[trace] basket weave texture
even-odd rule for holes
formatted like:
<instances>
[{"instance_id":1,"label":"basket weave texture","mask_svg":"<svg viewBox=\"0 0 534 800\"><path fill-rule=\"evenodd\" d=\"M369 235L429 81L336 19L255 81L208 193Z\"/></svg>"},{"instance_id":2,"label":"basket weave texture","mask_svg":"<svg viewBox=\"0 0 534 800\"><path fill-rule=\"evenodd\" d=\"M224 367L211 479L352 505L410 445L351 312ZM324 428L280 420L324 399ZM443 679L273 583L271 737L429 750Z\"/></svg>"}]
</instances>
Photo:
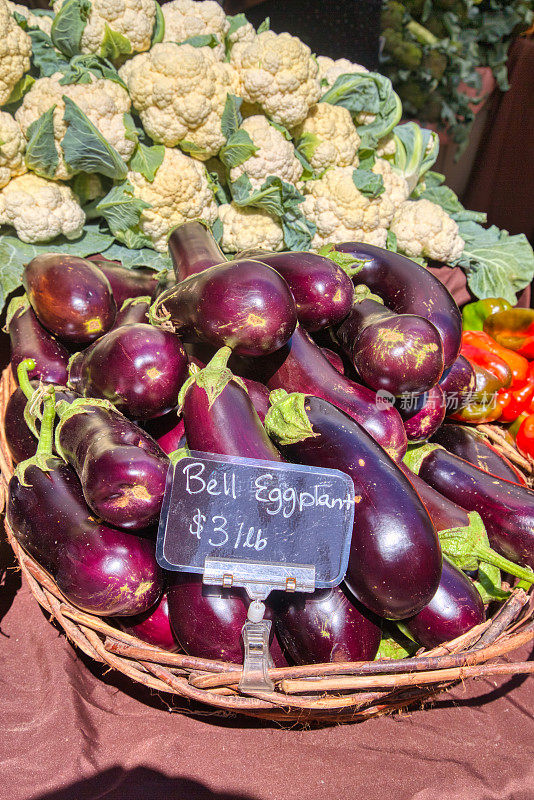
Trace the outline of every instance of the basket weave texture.
<instances>
[{"instance_id":1,"label":"basket weave texture","mask_svg":"<svg viewBox=\"0 0 534 800\"><path fill-rule=\"evenodd\" d=\"M208 660L162 650L122 631L110 621L81 611L64 598L51 578L19 545L5 522L8 539L31 591L38 602L64 631L68 639L88 656L150 689L209 706L212 711L240 713L269 720L285 721L294 723L360 721L426 701L460 681L470 678L530 673L534 672L534 662L517 662L502 658L534 639L534 597L517 588L490 619L455 640L428 651L421 650L415 657L398 661L383 660L370 662L319 664L271 669L269 673L275 684L275 691L243 695L237 690L242 668L236 664ZM0 462L2 499L5 504L13 466L2 424L0 432ZM0 413L2 421L8 399L15 386L9 366L2 374L0 382Z\"/></svg>"}]
</instances>

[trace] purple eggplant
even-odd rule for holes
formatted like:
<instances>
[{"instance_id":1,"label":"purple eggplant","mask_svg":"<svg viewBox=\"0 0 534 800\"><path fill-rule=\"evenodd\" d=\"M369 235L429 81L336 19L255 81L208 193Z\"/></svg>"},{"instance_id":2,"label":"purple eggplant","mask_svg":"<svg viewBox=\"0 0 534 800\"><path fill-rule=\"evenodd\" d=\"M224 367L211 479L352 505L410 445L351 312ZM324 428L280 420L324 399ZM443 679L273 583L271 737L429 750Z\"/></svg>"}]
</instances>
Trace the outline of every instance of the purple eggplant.
<instances>
[{"instance_id":1,"label":"purple eggplant","mask_svg":"<svg viewBox=\"0 0 534 800\"><path fill-rule=\"evenodd\" d=\"M148 323L148 313L151 303L151 296L139 296L126 299L120 307L115 319L112 329L115 329L124 325L135 323Z\"/></svg>"},{"instance_id":2,"label":"purple eggplant","mask_svg":"<svg viewBox=\"0 0 534 800\"><path fill-rule=\"evenodd\" d=\"M380 616L398 619L412 615L428 603L438 586L441 567L441 553L436 533L423 504L405 476L383 450L360 426L332 404L316 397L279 391L272 395L273 405L264 421L266 430L290 461L341 470L353 479L355 494L355 514L349 563L345 581L350 590L364 606Z\"/></svg>"},{"instance_id":3,"label":"purple eggplant","mask_svg":"<svg viewBox=\"0 0 534 800\"><path fill-rule=\"evenodd\" d=\"M77 354L71 359L69 371L69 383L82 394L88 397L104 398L112 402L120 411L136 420L142 420L162 415L177 406L179 390L187 377L188 358L179 338L170 332L148 324L139 323L122 326L109 332L82 352Z\"/></svg>"},{"instance_id":4,"label":"purple eggplant","mask_svg":"<svg viewBox=\"0 0 534 800\"><path fill-rule=\"evenodd\" d=\"M169 238L169 250L173 263L175 275L178 282L197 274L212 266L224 263L227 259L211 233L204 224L198 221L184 223L174 229Z\"/></svg>"},{"instance_id":5,"label":"purple eggplant","mask_svg":"<svg viewBox=\"0 0 534 800\"><path fill-rule=\"evenodd\" d=\"M185 426L183 416L179 415L175 409L164 415L145 422L143 427L162 449L164 453L169 454L185 446Z\"/></svg>"},{"instance_id":6,"label":"purple eggplant","mask_svg":"<svg viewBox=\"0 0 534 800\"><path fill-rule=\"evenodd\" d=\"M475 430L470 427L448 423L433 434L431 441L440 445L450 452L469 462L483 471L504 479L526 486L526 480L516 467L490 444Z\"/></svg>"},{"instance_id":7,"label":"purple eggplant","mask_svg":"<svg viewBox=\"0 0 534 800\"><path fill-rule=\"evenodd\" d=\"M282 457L267 435L242 380L234 376L226 366L231 353L230 349L225 347L218 352L204 369L200 370L193 364L190 369L191 375L184 385L180 393L180 403L184 419L188 446L194 450L230 456L236 456L274 461L283 461Z\"/></svg>"},{"instance_id":8,"label":"purple eggplant","mask_svg":"<svg viewBox=\"0 0 534 800\"><path fill-rule=\"evenodd\" d=\"M310 594L298 593L291 595L284 593L274 601L276 633L284 649L294 664L320 663L373 660L377 652L381 636L379 621L356 601L349 599L340 587L318 590Z\"/></svg>"},{"instance_id":9,"label":"purple eggplant","mask_svg":"<svg viewBox=\"0 0 534 800\"><path fill-rule=\"evenodd\" d=\"M6 320L6 329L10 338L12 372L16 376L18 366L25 358L33 358L36 367L28 374L30 378L40 378L43 382L62 385L66 385L68 377L68 369L69 353L48 331L43 328L31 307L27 295L12 298L7 311Z\"/></svg>"},{"instance_id":10,"label":"purple eggplant","mask_svg":"<svg viewBox=\"0 0 534 800\"><path fill-rule=\"evenodd\" d=\"M477 511L484 523L492 548L505 557L519 564L534 568L534 492L525 487L489 474L437 445L424 445L421 449L406 457L408 465L427 483L440 493L468 511Z\"/></svg>"},{"instance_id":11,"label":"purple eggplant","mask_svg":"<svg viewBox=\"0 0 534 800\"><path fill-rule=\"evenodd\" d=\"M356 287L353 306L348 316L335 331L336 338L357 371L364 383L376 391L383 390L397 396L408 393L421 394L432 388L439 380L443 372L443 350L439 333L432 323L422 317L411 314L398 314L386 308L378 297L372 295L367 287L361 285Z\"/></svg>"},{"instance_id":12,"label":"purple eggplant","mask_svg":"<svg viewBox=\"0 0 534 800\"><path fill-rule=\"evenodd\" d=\"M389 309L401 314L414 314L425 318L437 328L442 339L445 369L451 366L457 357L461 346L461 316L457 305L445 286L424 267L409 258L373 245L355 242L334 245L330 254L335 258L335 252L347 253L355 259L354 269L348 271L353 272L357 269L356 280L381 297Z\"/></svg>"},{"instance_id":13,"label":"purple eggplant","mask_svg":"<svg viewBox=\"0 0 534 800\"><path fill-rule=\"evenodd\" d=\"M469 361L464 356L459 355L453 363L443 374L439 382L440 387L444 393L447 414L453 414L470 404L473 399L473 393L476 388L476 382L475 373Z\"/></svg>"},{"instance_id":14,"label":"purple eggplant","mask_svg":"<svg viewBox=\"0 0 534 800\"><path fill-rule=\"evenodd\" d=\"M322 353L325 357L336 370L338 372L343 375L345 372L345 368L343 360L341 356L337 353L329 348L325 347L320 347Z\"/></svg>"},{"instance_id":15,"label":"purple eggplant","mask_svg":"<svg viewBox=\"0 0 534 800\"><path fill-rule=\"evenodd\" d=\"M169 461L166 456L153 439L106 401L82 398L69 405L58 404L58 411L61 419L56 431L56 449L77 473L81 481L86 502L95 513L105 521L115 526L130 530L140 530L156 522L161 509Z\"/></svg>"},{"instance_id":16,"label":"purple eggplant","mask_svg":"<svg viewBox=\"0 0 534 800\"><path fill-rule=\"evenodd\" d=\"M176 572L173 577L173 582L168 591L169 614L172 628L181 648L189 655L209 659L218 659L239 664L243 664L242 628L246 621L249 603L243 590L230 590L203 584L201 576ZM269 610L267 606L265 617L269 618Z\"/></svg>"},{"instance_id":17,"label":"purple eggplant","mask_svg":"<svg viewBox=\"0 0 534 800\"><path fill-rule=\"evenodd\" d=\"M284 280L274 269L257 261L244 259L229 262L211 267L182 281L159 296L150 310L151 321L158 324L172 325L177 332L186 338L195 337L215 347L228 346L240 354L255 356L271 353L284 345L293 333L297 321L295 304L289 288Z\"/></svg>"},{"instance_id":18,"label":"purple eggplant","mask_svg":"<svg viewBox=\"0 0 534 800\"><path fill-rule=\"evenodd\" d=\"M79 480L72 468L51 454L54 401L46 400L37 455L19 466L10 482L7 509L7 520L16 539L33 558L52 576L61 592L69 601L87 612L103 616L140 614L155 605L162 591L162 574L156 562L154 544L146 539L111 528L96 520L86 505Z\"/></svg>"},{"instance_id":19,"label":"purple eggplant","mask_svg":"<svg viewBox=\"0 0 534 800\"><path fill-rule=\"evenodd\" d=\"M251 365L255 377L272 390L282 388L290 392L302 392L320 397L336 406L361 425L386 451L395 460L400 460L406 451L406 436L401 417L389 402L383 402L372 390L355 383L339 373L330 363L307 333L298 326L288 344L267 358L254 359Z\"/></svg>"},{"instance_id":20,"label":"purple eggplant","mask_svg":"<svg viewBox=\"0 0 534 800\"><path fill-rule=\"evenodd\" d=\"M89 343L98 338L112 327L116 314L116 306L109 281L97 266L86 259L53 253L48 253L34 257L25 267L23 275L23 284L32 307L41 323L56 336L69 343Z\"/></svg>"},{"instance_id":21,"label":"purple eggplant","mask_svg":"<svg viewBox=\"0 0 534 800\"><path fill-rule=\"evenodd\" d=\"M444 558L441 577L438 589L428 604L414 616L403 621L403 625L416 640L427 648L433 648L444 642L449 641L465 633L473 627L485 621L484 605L481 596L469 578Z\"/></svg>"},{"instance_id":22,"label":"purple eggplant","mask_svg":"<svg viewBox=\"0 0 534 800\"><path fill-rule=\"evenodd\" d=\"M396 406L403 420L408 441L412 443L425 441L439 428L445 419L446 405L444 394L439 385L435 385L427 392L418 396L409 396L398 399Z\"/></svg>"},{"instance_id":23,"label":"purple eggplant","mask_svg":"<svg viewBox=\"0 0 534 800\"><path fill-rule=\"evenodd\" d=\"M155 607L150 609L143 614L118 620L122 629L141 640L157 647L173 652L179 651L179 645L172 630L169 617L168 596L166 589Z\"/></svg>"},{"instance_id":24,"label":"purple eggplant","mask_svg":"<svg viewBox=\"0 0 534 800\"><path fill-rule=\"evenodd\" d=\"M117 262L109 261L99 257L90 257L89 260L93 263L104 273L110 284L117 309L121 308L127 299L143 296L154 297L160 280L158 273L152 270L143 268L127 269Z\"/></svg>"}]
</instances>

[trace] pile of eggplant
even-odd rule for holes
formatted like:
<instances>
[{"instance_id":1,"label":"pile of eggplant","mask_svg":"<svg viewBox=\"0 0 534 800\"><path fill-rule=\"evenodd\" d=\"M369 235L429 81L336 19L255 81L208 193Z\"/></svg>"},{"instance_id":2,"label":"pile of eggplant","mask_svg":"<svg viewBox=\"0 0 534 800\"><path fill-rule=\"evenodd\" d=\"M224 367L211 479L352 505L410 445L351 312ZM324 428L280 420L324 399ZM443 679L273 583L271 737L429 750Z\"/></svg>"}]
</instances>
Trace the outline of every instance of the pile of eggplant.
<instances>
[{"instance_id":1,"label":"pile of eggplant","mask_svg":"<svg viewBox=\"0 0 534 800\"><path fill-rule=\"evenodd\" d=\"M244 592L204 586L199 575L162 572L155 559L155 539L169 465L190 449L211 453L334 468L349 474L354 484L355 512L348 571L341 586L308 594L272 593L266 614L273 620L272 655L275 665L369 660L391 652L391 641L402 655L452 639L484 620L517 579L529 586L534 580L534 496L517 470L469 428L443 420L469 402L475 379L469 363L460 355L461 315L449 292L425 268L401 255L360 243L337 245L320 254L250 252L228 261L203 223L192 221L173 231L169 244L176 274L160 275L107 262L50 253L36 257L24 268L24 294L11 300L6 325L11 341L11 364L18 386L5 409L5 434L17 467L9 485L7 520L17 540L52 577L69 602L93 614L114 618L120 626L151 644L205 658L242 662L241 630L249 607Z\"/></svg>"}]
</instances>

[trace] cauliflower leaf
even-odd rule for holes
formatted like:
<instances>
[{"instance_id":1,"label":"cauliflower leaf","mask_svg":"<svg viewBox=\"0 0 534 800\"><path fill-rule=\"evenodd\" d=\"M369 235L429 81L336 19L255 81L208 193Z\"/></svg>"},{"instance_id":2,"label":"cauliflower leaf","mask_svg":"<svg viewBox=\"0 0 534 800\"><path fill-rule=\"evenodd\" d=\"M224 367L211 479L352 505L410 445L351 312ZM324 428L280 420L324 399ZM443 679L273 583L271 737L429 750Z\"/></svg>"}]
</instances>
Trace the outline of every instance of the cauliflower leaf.
<instances>
[{"instance_id":1,"label":"cauliflower leaf","mask_svg":"<svg viewBox=\"0 0 534 800\"><path fill-rule=\"evenodd\" d=\"M374 172L370 169L362 168L358 168L353 171L353 182L357 189L364 195L368 197L375 198L377 197L385 191L384 181L382 175Z\"/></svg>"},{"instance_id":2,"label":"cauliflower leaf","mask_svg":"<svg viewBox=\"0 0 534 800\"><path fill-rule=\"evenodd\" d=\"M159 43L163 40L165 32L165 21L163 13L160 6L159 2L156 2L156 12L153 30L151 39L150 48L155 44Z\"/></svg>"},{"instance_id":3,"label":"cauliflower leaf","mask_svg":"<svg viewBox=\"0 0 534 800\"><path fill-rule=\"evenodd\" d=\"M107 259L114 261L119 261L125 268L132 269L136 267L148 267L158 272L165 271L172 271L173 268L170 256L152 249L144 248L131 249L115 242L105 250L101 249L102 256Z\"/></svg>"},{"instance_id":4,"label":"cauliflower leaf","mask_svg":"<svg viewBox=\"0 0 534 800\"><path fill-rule=\"evenodd\" d=\"M106 196L85 207L87 218L103 217L106 221L115 238L121 240L128 230L136 232L135 230L139 223L140 217L143 210L150 207L150 204L134 196L132 184L127 180L122 183L113 186Z\"/></svg>"},{"instance_id":5,"label":"cauliflower leaf","mask_svg":"<svg viewBox=\"0 0 534 800\"><path fill-rule=\"evenodd\" d=\"M128 38L122 34L111 29L107 23L104 25L104 34L100 48L100 55L104 58L114 61L120 60L123 56L132 54L133 50L132 45Z\"/></svg>"},{"instance_id":6,"label":"cauliflower leaf","mask_svg":"<svg viewBox=\"0 0 534 800\"><path fill-rule=\"evenodd\" d=\"M163 161L165 153L165 149L164 145L157 145L149 146L139 141L136 149L129 163L130 169L143 175L149 182L153 182L156 174Z\"/></svg>"},{"instance_id":7,"label":"cauliflower leaf","mask_svg":"<svg viewBox=\"0 0 534 800\"><path fill-rule=\"evenodd\" d=\"M115 148L105 139L97 128L82 111L73 100L65 95L62 98L65 104L64 120L68 125L67 131L61 143L66 164L73 169L89 173L97 172L115 180L121 180L125 178L128 170L125 163Z\"/></svg>"},{"instance_id":8,"label":"cauliflower leaf","mask_svg":"<svg viewBox=\"0 0 534 800\"><path fill-rule=\"evenodd\" d=\"M28 169L43 177L52 179L55 175L59 161L58 155L55 145L53 113L57 105L53 105L27 128L28 143L26 149L25 162Z\"/></svg>"},{"instance_id":9,"label":"cauliflower leaf","mask_svg":"<svg viewBox=\"0 0 534 800\"><path fill-rule=\"evenodd\" d=\"M81 52L81 40L92 7L90 0L67 0L62 6L53 20L51 32L51 39L55 47L65 55L69 57L75 56Z\"/></svg>"},{"instance_id":10,"label":"cauliflower leaf","mask_svg":"<svg viewBox=\"0 0 534 800\"><path fill-rule=\"evenodd\" d=\"M19 102L35 82L35 78L28 74L25 74L15 85L5 105L10 105Z\"/></svg>"}]
</instances>

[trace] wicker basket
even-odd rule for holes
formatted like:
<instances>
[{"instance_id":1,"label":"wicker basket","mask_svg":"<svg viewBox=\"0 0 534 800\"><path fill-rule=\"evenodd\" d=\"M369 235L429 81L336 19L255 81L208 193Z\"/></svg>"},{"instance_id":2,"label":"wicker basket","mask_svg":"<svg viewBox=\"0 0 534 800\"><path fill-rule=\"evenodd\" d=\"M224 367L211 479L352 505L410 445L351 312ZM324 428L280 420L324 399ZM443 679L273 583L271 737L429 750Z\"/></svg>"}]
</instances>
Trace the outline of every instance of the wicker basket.
<instances>
[{"instance_id":1,"label":"wicker basket","mask_svg":"<svg viewBox=\"0 0 534 800\"><path fill-rule=\"evenodd\" d=\"M213 712L240 713L270 720L308 723L312 721L324 722L359 721L417 704L467 678L517 674L534 672L534 662L501 661L502 657L534 639L534 600L520 589L516 589L491 619L455 640L429 651L421 651L416 657L399 661L386 661L324 664L272 669L270 675L275 684L275 691L243 695L237 689L242 670L237 665L170 653L145 643L122 631L106 620L81 611L63 597L51 578L17 543L6 522L7 536L30 588L37 601L56 621L69 639L87 655L150 689L209 706ZM0 436L0 464L3 501L7 496L7 487L13 468L2 425ZM7 401L15 386L9 367L3 372L0 384L0 409L2 420Z\"/></svg>"}]
</instances>

